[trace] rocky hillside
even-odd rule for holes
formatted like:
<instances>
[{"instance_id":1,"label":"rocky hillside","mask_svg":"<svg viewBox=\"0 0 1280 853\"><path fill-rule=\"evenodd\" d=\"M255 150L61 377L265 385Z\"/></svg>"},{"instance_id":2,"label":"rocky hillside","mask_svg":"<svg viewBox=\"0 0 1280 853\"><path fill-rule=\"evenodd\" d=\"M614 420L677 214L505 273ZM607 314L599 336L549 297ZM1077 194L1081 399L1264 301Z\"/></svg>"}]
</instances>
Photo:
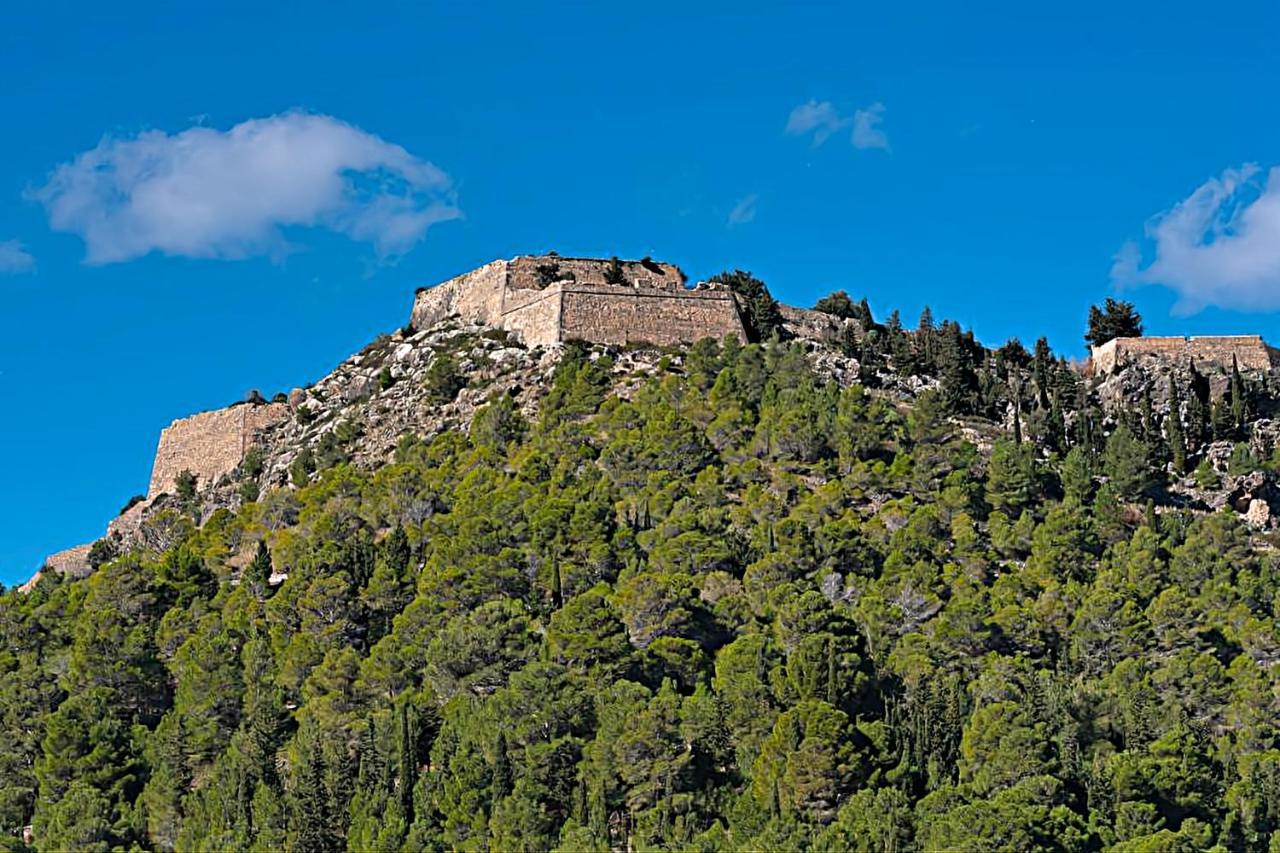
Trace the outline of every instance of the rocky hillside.
<instances>
[{"instance_id":1,"label":"rocky hillside","mask_svg":"<svg viewBox=\"0 0 1280 853\"><path fill-rule=\"evenodd\" d=\"M1249 398L1229 431L1212 423L1215 400L1231 407L1232 371L1202 365L1200 371L1148 355L1102 377L1092 377L1087 368L1015 348L985 349L950 325L908 332L895 325L778 305L778 335L800 349L817 372L843 387L858 384L902 407L927 390L960 398L949 407L956 427L985 455L999 436L1024 435L1047 463L1065 454L1074 433L1098 445L1123 422L1145 442L1155 476L1129 497L1135 503L1205 512L1228 508L1242 515L1259 533L1274 531L1273 513L1280 512L1280 487L1269 463L1280 438L1278 378L1258 371L1237 374L1237 396ZM48 565L61 573L82 576L107 557L139 545L161 546L171 540L175 514L205 520L218 509L232 510L270 490L302 486L319 471L345 461L370 470L391 461L405 436L426 440L448 431L467 432L479 407L507 396L523 415L533 417L565 350L560 347L525 347L506 333L450 319L425 329L406 328L378 338L313 385L287 394L290 417L257 432L243 465L192 495L169 494L131 506L114 521L92 557L87 544L55 556ZM612 376L610 393L625 399L641 378L661 374L681 375L688 354L680 349L624 348L578 344L592 359L607 358ZM1185 460L1175 469L1167 438L1171 388L1183 427Z\"/></svg>"}]
</instances>

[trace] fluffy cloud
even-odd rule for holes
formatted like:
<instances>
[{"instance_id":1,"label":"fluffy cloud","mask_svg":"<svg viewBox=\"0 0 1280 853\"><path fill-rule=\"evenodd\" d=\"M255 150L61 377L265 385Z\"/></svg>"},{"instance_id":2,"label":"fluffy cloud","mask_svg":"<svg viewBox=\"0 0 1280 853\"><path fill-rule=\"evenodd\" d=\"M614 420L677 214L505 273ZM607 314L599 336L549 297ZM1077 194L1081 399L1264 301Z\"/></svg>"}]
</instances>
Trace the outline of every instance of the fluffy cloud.
<instances>
[{"instance_id":1,"label":"fluffy cloud","mask_svg":"<svg viewBox=\"0 0 1280 853\"><path fill-rule=\"evenodd\" d=\"M1210 305L1237 310L1280 310L1280 168L1272 168L1263 181L1260 168L1252 164L1229 170L1203 184L1186 199L1148 221L1145 232L1150 243L1151 261L1143 266L1143 249L1136 243L1127 243L1118 254L1111 272L1117 285L1158 284L1172 288L1180 297L1174 310L1187 315Z\"/></svg>"},{"instance_id":2,"label":"fluffy cloud","mask_svg":"<svg viewBox=\"0 0 1280 853\"><path fill-rule=\"evenodd\" d=\"M0 242L0 274L18 274L33 271L35 267L35 258L25 250L22 244L17 240L9 240Z\"/></svg>"},{"instance_id":3,"label":"fluffy cloud","mask_svg":"<svg viewBox=\"0 0 1280 853\"><path fill-rule=\"evenodd\" d=\"M882 122L885 109L882 103L877 102L864 110L857 110L854 115L851 141L854 147L860 149L878 149L889 150L887 135L879 127Z\"/></svg>"},{"instance_id":4,"label":"fluffy cloud","mask_svg":"<svg viewBox=\"0 0 1280 853\"><path fill-rule=\"evenodd\" d=\"M108 138L55 170L47 183L29 194L44 205L52 228L82 236L87 246L87 262L101 264L124 261L155 252L177 256L232 259L264 254L279 255L288 250L284 229L299 227L325 228L373 245L380 257L400 255L421 240L432 224L460 216L449 177L439 168L378 137L329 116L293 112L243 122L225 131L197 126L173 135L155 130L124 139Z\"/></svg>"},{"instance_id":5,"label":"fluffy cloud","mask_svg":"<svg viewBox=\"0 0 1280 853\"><path fill-rule=\"evenodd\" d=\"M838 132L852 126L851 143L857 149L889 149L887 136L880 127L885 109L884 105L878 102L862 110L856 110L851 117L843 117L831 102L811 100L794 108L791 112L784 132L789 135L798 136L812 135L812 143L815 148Z\"/></svg>"},{"instance_id":6,"label":"fluffy cloud","mask_svg":"<svg viewBox=\"0 0 1280 853\"><path fill-rule=\"evenodd\" d=\"M757 214L758 194L752 193L739 200L730 212L727 219L727 223L730 227L749 223L755 220Z\"/></svg>"},{"instance_id":7,"label":"fluffy cloud","mask_svg":"<svg viewBox=\"0 0 1280 853\"><path fill-rule=\"evenodd\" d=\"M830 101L818 102L811 100L794 108L790 114L784 133L797 136L813 134L813 143L815 147L822 144L832 135L850 123L848 119L842 118Z\"/></svg>"}]
</instances>

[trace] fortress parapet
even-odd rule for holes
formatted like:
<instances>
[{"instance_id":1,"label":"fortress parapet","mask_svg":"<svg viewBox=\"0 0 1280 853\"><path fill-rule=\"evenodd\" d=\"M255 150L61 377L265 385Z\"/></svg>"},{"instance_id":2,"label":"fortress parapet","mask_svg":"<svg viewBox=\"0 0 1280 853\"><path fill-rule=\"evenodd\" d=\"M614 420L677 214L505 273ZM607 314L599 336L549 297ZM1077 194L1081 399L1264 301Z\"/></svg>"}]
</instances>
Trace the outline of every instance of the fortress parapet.
<instances>
[{"instance_id":1,"label":"fortress parapet","mask_svg":"<svg viewBox=\"0 0 1280 853\"><path fill-rule=\"evenodd\" d=\"M607 344L689 344L706 337L721 338L731 333L746 340L734 295L725 287L709 283L687 288L685 275L677 266L648 260L615 262L608 260L540 255L498 260L416 294L410 324L416 329L426 328L451 316L509 331L528 346L551 345L574 339Z\"/></svg>"},{"instance_id":2,"label":"fortress parapet","mask_svg":"<svg viewBox=\"0 0 1280 853\"><path fill-rule=\"evenodd\" d=\"M1185 364L1193 361L1197 366L1208 365L1229 369L1234 360L1241 370L1269 370L1280 365L1280 351L1267 345L1259 335L1233 336L1143 337L1121 337L1092 348L1091 363L1093 371L1098 374L1110 373L1127 363L1144 356L1152 356L1174 363Z\"/></svg>"}]
</instances>

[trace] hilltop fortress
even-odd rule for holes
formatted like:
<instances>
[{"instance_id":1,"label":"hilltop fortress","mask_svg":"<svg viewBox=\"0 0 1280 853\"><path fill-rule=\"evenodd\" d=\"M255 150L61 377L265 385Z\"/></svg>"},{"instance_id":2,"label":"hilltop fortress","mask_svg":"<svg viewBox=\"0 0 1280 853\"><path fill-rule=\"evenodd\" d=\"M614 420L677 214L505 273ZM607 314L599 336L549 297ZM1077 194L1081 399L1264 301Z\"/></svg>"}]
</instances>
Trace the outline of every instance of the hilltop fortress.
<instances>
[{"instance_id":1,"label":"hilltop fortress","mask_svg":"<svg viewBox=\"0 0 1280 853\"><path fill-rule=\"evenodd\" d=\"M1229 369L1234 361L1241 370L1269 370L1280 365L1280 351L1268 345L1257 335L1234 336L1144 337L1120 337L1091 348L1091 366L1095 374L1110 373L1127 363L1143 357L1152 357L1181 364L1193 363L1198 366L1209 365Z\"/></svg>"},{"instance_id":2,"label":"hilltop fortress","mask_svg":"<svg viewBox=\"0 0 1280 853\"><path fill-rule=\"evenodd\" d=\"M377 368L393 370L394 390L426 362L401 362L427 331L449 320L504 330L527 348L554 347L571 339L616 346L672 346L731 335L748 340L737 296L725 285L703 282L689 288L685 274L675 265L650 260L628 261L564 257L546 253L494 261L432 287L420 288L415 295L408 329L386 342ZM145 498L133 502L107 526L108 538L131 535L158 500L175 492L178 474L189 470L202 490L235 476L251 447L295 441L304 401L317 402L319 387L307 392L297 388L285 402L243 403L178 419L161 431ZM1093 348L1088 368L1094 375L1112 374L1127 363L1149 358L1229 369L1234 360L1242 370L1264 371L1280 367L1280 352L1256 336L1118 338ZM860 338L862 331L856 320L843 320L825 313L779 305L784 336L835 344L852 331ZM50 555L43 569L74 577L89 574L89 544ZM319 385L337 377L345 382L361 355L350 357ZM413 426L421 402L406 402L400 426ZM358 396L378 384L377 376L364 376L350 388ZM278 470L274 482L285 482ZM440 333L454 333L445 325Z\"/></svg>"},{"instance_id":3,"label":"hilltop fortress","mask_svg":"<svg viewBox=\"0 0 1280 853\"><path fill-rule=\"evenodd\" d=\"M674 265L650 261L612 261L544 255L498 260L433 287L418 291L410 320L414 329L424 329L454 314L469 322L505 329L528 346L551 345L574 339L613 345L638 344L673 345L734 334L746 340L734 295L723 285L703 283L688 289L684 273Z\"/></svg>"},{"instance_id":4,"label":"hilltop fortress","mask_svg":"<svg viewBox=\"0 0 1280 853\"><path fill-rule=\"evenodd\" d=\"M706 337L720 339L731 334L748 339L735 295L725 286L705 282L689 288L685 274L675 265L645 259L633 261L562 257L551 253L497 260L435 286L417 290L412 309L409 331L420 332L450 319L505 330L526 347L550 347L574 339L609 345L662 346L689 344ZM234 474L251 446L267 440L267 434L287 426L305 395L300 389L290 396L290 403L243 403L178 419L161 431L145 498L133 502L107 526L107 537L126 535L138 528L151 505L164 496L175 492L178 475L185 470L195 475L197 487L203 490ZM783 307L784 324L792 334L803 337L834 337L843 322L816 312ZM76 578L89 573L89 545L81 545L51 555L44 562L45 569ZM23 588L30 588L40 576L38 572Z\"/></svg>"}]
</instances>

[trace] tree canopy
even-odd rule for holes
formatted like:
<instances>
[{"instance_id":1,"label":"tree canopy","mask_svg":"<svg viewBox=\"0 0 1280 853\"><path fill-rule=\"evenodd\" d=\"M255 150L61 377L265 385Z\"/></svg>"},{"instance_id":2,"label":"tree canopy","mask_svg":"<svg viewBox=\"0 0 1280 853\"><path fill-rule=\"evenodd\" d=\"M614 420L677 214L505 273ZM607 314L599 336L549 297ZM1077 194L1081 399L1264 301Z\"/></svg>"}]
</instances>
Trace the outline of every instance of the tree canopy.
<instances>
[{"instance_id":1,"label":"tree canopy","mask_svg":"<svg viewBox=\"0 0 1280 853\"><path fill-rule=\"evenodd\" d=\"M1137 337L1143 334L1142 320L1132 303L1108 297L1102 307L1094 305L1089 308L1088 326L1085 338L1086 343L1092 346L1097 346L1119 337Z\"/></svg>"}]
</instances>

